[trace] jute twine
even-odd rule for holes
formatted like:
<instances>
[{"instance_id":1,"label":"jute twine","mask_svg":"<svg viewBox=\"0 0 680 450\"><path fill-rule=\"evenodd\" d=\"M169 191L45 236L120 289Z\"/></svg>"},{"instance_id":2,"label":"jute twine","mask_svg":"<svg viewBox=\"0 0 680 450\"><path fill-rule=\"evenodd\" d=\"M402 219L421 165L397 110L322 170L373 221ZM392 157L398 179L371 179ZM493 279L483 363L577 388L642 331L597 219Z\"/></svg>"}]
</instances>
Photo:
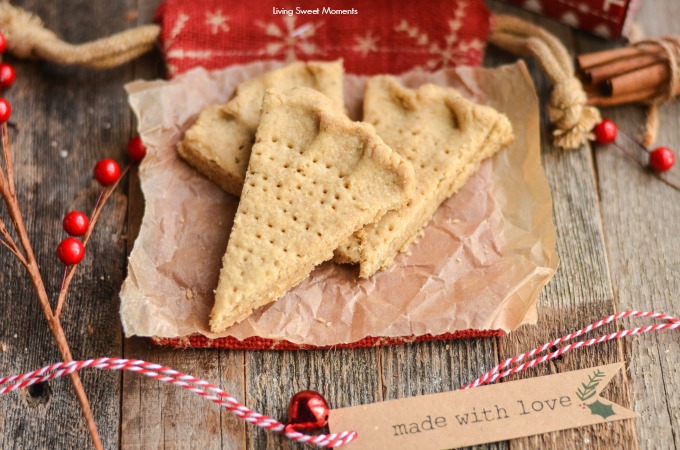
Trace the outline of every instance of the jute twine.
<instances>
[{"instance_id":1,"label":"jute twine","mask_svg":"<svg viewBox=\"0 0 680 450\"><path fill-rule=\"evenodd\" d=\"M555 127L553 134L555 145L565 149L576 149L592 138L591 131L596 124L602 120L599 111L596 107L586 106L587 96L580 81L576 78L571 57L566 49L556 37L540 27L515 17L504 15L494 15L493 20L493 31L489 38L490 43L519 56L532 56L540 63L553 85L548 107L549 118Z\"/></svg>"},{"instance_id":2,"label":"jute twine","mask_svg":"<svg viewBox=\"0 0 680 450\"><path fill-rule=\"evenodd\" d=\"M651 47L656 49L660 49L666 54L666 63L668 67L668 78L666 83L661 85L657 93L649 102L647 112L647 119L645 124L645 128L641 137L642 143L645 147L650 148L656 140L659 128L659 106L673 99L680 83L680 68L678 65L680 61L680 38L676 37L665 37L658 39L646 39L635 42L634 45L640 47Z\"/></svg>"},{"instance_id":3,"label":"jute twine","mask_svg":"<svg viewBox=\"0 0 680 450\"><path fill-rule=\"evenodd\" d=\"M585 105L587 97L579 80L575 77L571 57L557 38L542 28L512 16L494 15L493 20L494 26L489 42L517 55L531 55L539 61L554 85L548 108L549 118L556 128L553 132L556 146L569 149L578 148L591 137L591 130L601 120L597 108ZM160 25L147 25L124 31L92 42L74 45L62 41L51 31L45 28L39 18L28 12L7 3L0 3L0 29L8 37L8 49L18 57L40 59L62 64L78 65L91 68L102 69L118 66L139 56L153 48L160 33Z\"/></svg>"},{"instance_id":4,"label":"jute twine","mask_svg":"<svg viewBox=\"0 0 680 450\"><path fill-rule=\"evenodd\" d=\"M160 31L160 25L145 25L111 35L111 36L86 43L74 45L65 42L58 38L56 34L45 28L40 18L22 9L3 2L0 6L0 29L7 39L9 52L21 58L40 59L62 64L75 65L98 69L105 69L121 65L151 50L156 44Z\"/></svg>"}]
</instances>

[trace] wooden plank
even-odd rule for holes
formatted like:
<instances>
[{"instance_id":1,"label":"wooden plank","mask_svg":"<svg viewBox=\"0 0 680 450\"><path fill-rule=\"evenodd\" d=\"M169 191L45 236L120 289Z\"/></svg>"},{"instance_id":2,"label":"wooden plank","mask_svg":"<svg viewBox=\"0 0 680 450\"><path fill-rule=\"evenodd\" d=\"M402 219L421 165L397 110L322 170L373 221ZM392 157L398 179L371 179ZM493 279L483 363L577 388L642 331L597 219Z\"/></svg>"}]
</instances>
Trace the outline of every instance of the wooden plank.
<instances>
[{"instance_id":1,"label":"wooden plank","mask_svg":"<svg viewBox=\"0 0 680 450\"><path fill-rule=\"evenodd\" d=\"M247 404L283 420L288 399L294 392L310 387L323 391L334 406L344 406L402 396L441 391L453 388L476 376L479 366L490 366L495 360L496 351L492 339L451 343L426 343L385 349L333 352L289 352L281 353L249 352L245 354L248 389ZM554 306L541 306L541 317L545 329L543 335L534 329L529 329L498 341L501 348L509 355L540 343L556 330L561 333L600 317L603 312L612 310L612 296L606 262L602 248L602 232L597 215L597 199L592 178L592 159L586 150L565 158L560 151L549 149L546 156L549 177L554 190L557 183L560 198L556 203L556 218L568 223L561 232L558 244L564 267L541 301L550 300ZM630 444L630 430L625 428L622 432L593 427L582 432L553 433L540 439L512 441L511 445L523 446L532 445L575 446L591 444L596 447ZM610 362L618 358L618 346L610 344L611 348L583 353L577 358L572 356L551 366L550 371L569 370L594 361ZM247 433L248 447L278 447L284 443L280 438L249 427ZM223 362L225 367L240 368L238 359L222 358L220 353L218 364L207 369L206 374L233 380L231 376L221 377ZM626 404L626 380L616 380L611 391L613 400ZM174 362L190 366L208 358L203 352L185 352L193 354L185 361ZM184 396L164 403L166 410L183 407ZM174 419L163 418L160 425L165 430ZM148 353L155 357L162 356L163 352L152 350ZM237 443L229 432L227 442ZM379 366L382 371L376 377L374 368ZM147 419L154 410L149 410L142 416ZM230 391L239 398L237 388ZM184 430L192 430L191 426L184 424ZM615 435L602 438L592 435ZM580 175L569 175L575 169ZM138 340L129 345L139 345ZM168 439L163 444L173 444ZM568 268L563 276L565 263ZM138 347L134 352L143 353Z\"/></svg>"},{"instance_id":2,"label":"wooden plank","mask_svg":"<svg viewBox=\"0 0 680 450\"><path fill-rule=\"evenodd\" d=\"M247 405L282 421L286 419L289 399L297 392L308 389L322 393L332 408L337 408L374 402L382 400L380 379L378 370L379 364L377 350L370 348L368 349L313 351L298 351L274 352L262 351L246 353ZM292 444L282 436L249 426L247 430L247 448L308 448L301 445Z\"/></svg>"},{"instance_id":3,"label":"wooden plank","mask_svg":"<svg viewBox=\"0 0 680 450\"><path fill-rule=\"evenodd\" d=\"M121 424L121 449L159 448L236 449L245 447L245 423L230 413L184 390L126 373L123 377ZM164 350L150 346L145 339L125 339L125 357L143 359L159 363L210 381L239 399L244 399L244 352L208 349L192 351ZM131 250L141 222L144 200L135 171L130 179L130 201L128 231L128 249ZM155 78L163 64L160 54L141 59L133 65L135 78ZM138 6L136 20L139 25L151 22L160 0L141 0Z\"/></svg>"},{"instance_id":4,"label":"wooden plank","mask_svg":"<svg viewBox=\"0 0 680 450\"><path fill-rule=\"evenodd\" d=\"M676 237L680 234L680 193L629 161L613 145L594 149L596 159L602 215L614 290L620 309L654 310L675 315L679 314L676 293L680 291L680 244ZM625 353L632 386L634 408L640 415L636 425L642 448L680 448L680 371L677 366L677 356L680 352L680 341L674 332L641 336L625 340ZM677 2L671 0L644 3L637 20L649 37L677 34ZM658 145L668 146L677 152L680 147L680 131L677 126L680 108L677 101L661 108L661 123ZM637 134L645 120L643 108L631 106L604 110L604 114L614 120L622 131L633 135ZM578 41L584 52L601 48L601 42ZM680 169L677 163L670 175L680 183ZM639 321L626 321L626 326L639 326L647 323Z\"/></svg>"},{"instance_id":5,"label":"wooden plank","mask_svg":"<svg viewBox=\"0 0 680 450\"><path fill-rule=\"evenodd\" d=\"M100 189L92 179L92 168L97 160L106 156L122 160L130 125L127 107L121 93L121 81L131 77L130 66L102 72L24 61L8 57L7 61L16 67L17 83L5 94L14 107L13 119L20 127L12 135L20 199L31 239L49 292L57 293L64 266L55 257L55 248L65 234L61 229L62 215L75 208L91 211ZM121 354L121 335L117 300L125 257L123 238L127 199L124 191L118 191L107 206L88 248L88 254L79 267L63 317L66 332L75 358ZM31 394L25 391L3 397L0 418L0 448L86 448L90 446L90 438L69 381L64 379L51 382ZM3 374L18 373L61 360L23 269L3 249L0 299L3 325L0 329L0 340L4 345L0 360ZM125 13L131 3L98 1L58 2L19 1L14 3L42 16L47 26L69 41L85 41L126 28ZM119 432L120 374L88 370L82 376L105 447L118 447Z\"/></svg>"},{"instance_id":6,"label":"wooden plank","mask_svg":"<svg viewBox=\"0 0 680 450\"><path fill-rule=\"evenodd\" d=\"M243 448L245 441L245 423L226 411L197 397L189 392L166 384L149 380L132 373L124 373L123 378L121 421L121 449L166 448L230 449ZM159 363L212 382L239 399L244 399L244 357L242 352L210 349L205 350L183 351L153 347L146 339L132 338L125 340L125 358L136 358ZM138 232L143 210L143 198L135 172L130 184L130 207L128 229L129 238L128 243L130 250Z\"/></svg>"},{"instance_id":7,"label":"wooden plank","mask_svg":"<svg viewBox=\"0 0 680 450\"><path fill-rule=\"evenodd\" d=\"M121 431L121 449L140 449L155 448L176 449L195 448L200 449L243 448L245 423L226 411L183 389L132 374L124 376L123 391L123 405ZM243 399L243 356L241 352L229 352L210 349L202 350L180 351L173 349L162 350L152 347L143 339L127 339L125 348L126 356L157 362L207 380L217 385L239 399Z\"/></svg>"},{"instance_id":8,"label":"wooden plank","mask_svg":"<svg viewBox=\"0 0 680 450\"><path fill-rule=\"evenodd\" d=\"M436 342L424 342L383 348L379 351L382 374L383 400L408 397L449 391L454 390L472 381L484 372L498 363L498 354L495 338L483 338ZM507 443L503 442L482 446L475 448L500 449L507 449Z\"/></svg>"},{"instance_id":9,"label":"wooden plank","mask_svg":"<svg viewBox=\"0 0 680 450\"><path fill-rule=\"evenodd\" d=\"M208 403L189 392L163 383L152 381L133 373L124 373L123 378L123 387L121 395L121 427L120 448L128 449L165 448L230 449L243 448L245 441L245 423L216 405ZM153 347L146 339L132 338L124 340L125 358L136 358L159 363L212 382L239 399L244 399L244 358L242 352L209 349L205 350L183 351ZM138 232L143 212L143 198L135 171L130 181L130 204L128 228L128 245L130 250Z\"/></svg>"},{"instance_id":10,"label":"wooden plank","mask_svg":"<svg viewBox=\"0 0 680 450\"><path fill-rule=\"evenodd\" d=\"M540 327L523 330L499 341L502 356L509 356L613 311L612 295L597 209L601 207L614 287L621 306L672 311L671 293L678 289L678 254L673 237L678 234L676 193L634 167L613 149L598 150L596 157L602 202L599 206L592 177L593 161L587 150L565 154L546 145L544 160L555 198L555 216L562 267L542 298ZM16 151L22 204L30 222L29 229L44 273L54 273L47 283L52 292L58 288L60 265L53 257L62 214L73 207L88 209L97 197L97 187L88 181L92 164L105 155L121 158L129 125L119 91L121 80L130 78L130 68L101 73L14 61L19 77L17 84L8 94L21 129L13 140L15 150L42 149L42 152ZM467 342L416 344L397 348L331 352L246 353L249 405L283 418L288 397L298 390L311 386L324 392L335 407L450 389L474 377L481 365L488 367L496 359L492 340ZM136 378L125 378L123 400L125 404L121 439L129 445L214 448L246 446L243 424L188 394ZM75 355L119 354L120 344L116 299L125 255L113 242L122 240L126 198L119 193L108 207L76 282L64 317ZM678 377L671 355L677 354L679 342L669 334L630 339L625 346L635 394L639 436L644 447L676 447L679 418ZM5 398L0 419L0 447L86 447L89 440L68 382L59 380L34 399L26 393ZM3 371L15 373L59 359L24 274L4 253L0 263L1 302L11 307L3 308L0 335L4 350L0 355ZM92 2L64 5L23 2L63 36L72 41L89 39L124 28L129 5ZM212 379L239 398L244 398L242 352L165 352L147 348L140 340L127 343L126 354L166 360L169 365ZM595 447L630 446L635 434L623 421L622 429L595 427L511 442L511 446ZM118 441L118 375L90 372L83 375L106 446L115 447ZM597 350L582 351L534 373L560 371L619 359L619 345L610 344ZM670 0L643 11L640 19L662 31L672 32ZM663 140L676 148L680 138L673 122L680 112L675 104L665 111ZM632 131L642 118L636 110L623 109L612 113L622 127ZM278 446L282 440L248 428L248 446ZM618 379L610 390L611 398L626 405L626 379ZM135 417L132 396L143 397ZM159 424L163 436L153 439ZM59 155L62 148L70 153L64 159ZM135 442L131 430L143 437ZM90 90L80 89L84 83L94 87ZM541 80L539 88L545 93L547 88ZM560 27L555 27L565 37L569 35ZM63 171L77 175L64 178Z\"/></svg>"},{"instance_id":11,"label":"wooden plank","mask_svg":"<svg viewBox=\"0 0 680 450\"><path fill-rule=\"evenodd\" d=\"M499 351L503 358L514 356L615 312L615 308L602 231L596 185L593 174L593 160L588 147L575 151L564 151L553 147L549 140L550 132L544 106L542 112L542 159L553 197L554 218L557 228L557 250L561 260L560 268L539 299L539 321L536 327L525 327L499 340ZM510 448L581 448L588 445L594 448L637 447L637 439L633 421L629 420L517 439L510 442ZM528 371L521 378L578 369L622 360L620 342L611 342L594 348L582 349L565 356L563 360L550 363ZM493 11L512 13L545 27L567 44L567 48L573 52L573 31L553 21L493 2ZM628 381L625 374L613 380L605 395L612 400L625 406L630 406ZM532 61L529 66L543 105L547 104L550 86L537 64ZM494 61L498 50L489 50L488 60ZM614 326L601 328L603 333L616 330Z\"/></svg>"}]
</instances>

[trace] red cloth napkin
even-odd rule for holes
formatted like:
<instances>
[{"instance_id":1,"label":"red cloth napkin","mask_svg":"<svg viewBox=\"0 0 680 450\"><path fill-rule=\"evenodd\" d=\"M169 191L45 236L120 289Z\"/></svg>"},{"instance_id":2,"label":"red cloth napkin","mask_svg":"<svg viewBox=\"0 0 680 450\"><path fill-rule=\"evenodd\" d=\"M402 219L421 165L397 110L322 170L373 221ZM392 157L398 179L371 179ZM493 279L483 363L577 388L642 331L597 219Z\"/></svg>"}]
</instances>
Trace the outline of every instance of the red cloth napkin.
<instances>
[{"instance_id":1,"label":"red cloth napkin","mask_svg":"<svg viewBox=\"0 0 680 450\"><path fill-rule=\"evenodd\" d=\"M643 0L514 0L504 0L541 15L552 17L572 27L586 31L608 39L617 39L626 36L636 14Z\"/></svg>"},{"instance_id":2,"label":"red cloth napkin","mask_svg":"<svg viewBox=\"0 0 680 450\"><path fill-rule=\"evenodd\" d=\"M166 0L158 9L156 19L162 24L161 42L170 78L197 66L214 69L261 60L331 60L343 58L346 72L358 74L399 73L418 68L431 71L460 65L477 66L481 63L490 25L490 14L482 0L432 0L417 2L410 0L334 0L326 3L283 0L250 1L224 0ZM186 348L192 347L287 350L320 348L261 338L250 338L242 341L232 338L210 339L199 335L173 339L152 338L153 342L160 345ZM388 345L417 341L501 335L502 330L465 330L438 336L409 336L396 338L368 337L357 342L332 347L349 348Z\"/></svg>"},{"instance_id":3,"label":"red cloth napkin","mask_svg":"<svg viewBox=\"0 0 680 450\"><path fill-rule=\"evenodd\" d=\"M430 0L426 1L398 0L339 0L317 2L282 0L252 1L216 0L168 0L158 8L157 19L162 24L161 41L170 77L197 66L213 69L260 60L328 60L343 58L347 72L359 74L399 73L418 67L431 70L460 65L480 65L489 29L490 14L481 0ZM306 15L297 7L313 11Z\"/></svg>"}]
</instances>

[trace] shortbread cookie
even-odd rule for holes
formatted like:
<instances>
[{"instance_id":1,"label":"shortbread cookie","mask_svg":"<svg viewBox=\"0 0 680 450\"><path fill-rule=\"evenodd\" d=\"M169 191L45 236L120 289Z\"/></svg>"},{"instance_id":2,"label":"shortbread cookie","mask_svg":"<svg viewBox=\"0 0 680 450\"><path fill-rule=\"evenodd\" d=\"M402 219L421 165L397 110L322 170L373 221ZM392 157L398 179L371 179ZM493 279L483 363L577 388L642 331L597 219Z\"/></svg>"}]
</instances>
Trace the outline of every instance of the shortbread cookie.
<instances>
[{"instance_id":1,"label":"shortbread cookie","mask_svg":"<svg viewBox=\"0 0 680 450\"><path fill-rule=\"evenodd\" d=\"M274 301L307 277L315 266L333 257L333 250L360 228L379 219L386 211L401 207L408 201L414 182L413 168L379 139L371 125L353 122L340 112L329 98L309 88L298 88L285 92L268 91L264 98L262 116L219 279L210 325L213 332L220 332L250 315L254 309Z\"/></svg>"},{"instance_id":2,"label":"shortbread cookie","mask_svg":"<svg viewBox=\"0 0 680 450\"><path fill-rule=\"evenodd\" d=\"M415 91L405 88L390 76L379 76L368 80L364 105L364 120L374 125L377 132L392 149L413 164L416 177L415 197L399 210L388 212L380 221L367 226L336 250L336 262L360 262L360 277L367 277L392 264L397 254L404 251L418 238L440 204L459 189L479 167L482 160L493 155L513 139L512 128L508 118L489 107L478 105L464 98L452 88L426 84Z\"/></svg>"},{"instance_id":3,"label":"shortbread cookie","mask_svg":"<svg viewBox=\"0 0 680 450\"><path fill-rule=\"evenodd\" d=\"M183 140L178 147L179 155L197 170L232 195L239 196L241 192L256 130L260 119L262 98L266 89L275 88L282 91L302 86L313 88L329 97L338 110L343 110L343 71L342 60L331 62L296 62L284 67L247 80L237 87L234 97L227 104L212 106L201 112L195 124L187 131Z\"/></svg>"}]
</instances>

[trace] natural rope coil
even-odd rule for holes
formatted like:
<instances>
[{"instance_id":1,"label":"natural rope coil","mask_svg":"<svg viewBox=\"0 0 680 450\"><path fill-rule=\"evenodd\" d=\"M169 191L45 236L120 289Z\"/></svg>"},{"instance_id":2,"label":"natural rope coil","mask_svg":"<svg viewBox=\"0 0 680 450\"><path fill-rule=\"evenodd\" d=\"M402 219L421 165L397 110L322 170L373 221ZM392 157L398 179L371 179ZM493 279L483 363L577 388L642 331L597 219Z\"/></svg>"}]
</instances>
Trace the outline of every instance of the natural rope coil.
<instances>
[{"instance_id":1,"label":"natural rope coil","mask_svg":"<svg viewBox=\"0 0 680 450\"><path fill-rule=\"evenodd\" d=\"M656 140L659 127L659 120L658 107L662 104L667 102L673 99L680 83L680 68L678 65L680 62L680 39L676 37L664 37L659 39L648 39L635 42L634 45L638 47L650 47L660 48L666 54L666 61L668 68L668 78L666 83L662 85L654 98L649 102L645 127L641 140L644 146L648 148L652 146Z\"/></svg>"},{"instance_id":2,"label":"natural rope coil","mask_svg":"<svg viewBox=\"0 0 680 450\"><path fill-rule=\"evenodd\" d=\"M25 58L42 59L61 64L77 65L90 68L103 69L114 67L125 63L151 50L156 44L160 31L160 25L150 25L142 26L114 34L110 36L87 43L76 45L67 43L58 38L56 34L45 28L40 18L22 9L13 6L3 1L0 5L0 28L7 38L9 51L18 57Z\"/></svg>"},{"instance_id":3,"label":"natural rope coil","mask_svg":"<svg viewBox=\"0 0 680 450\"><path fill-rule=\"evenodd\" d=\"M575 76L571 56L557 38L542 28L515 17L504 15L494 15L493 20L493 31L489 38L490 43L519 56L532 56L538 60L553 84L553 88L548 107L549 118L555 127L553 134L555 144L561 148L570 149L578 148L592 138L591 131L601 118L598 108L586 105L587 96L580 81Z\"/></svg>"}]
</instances>

